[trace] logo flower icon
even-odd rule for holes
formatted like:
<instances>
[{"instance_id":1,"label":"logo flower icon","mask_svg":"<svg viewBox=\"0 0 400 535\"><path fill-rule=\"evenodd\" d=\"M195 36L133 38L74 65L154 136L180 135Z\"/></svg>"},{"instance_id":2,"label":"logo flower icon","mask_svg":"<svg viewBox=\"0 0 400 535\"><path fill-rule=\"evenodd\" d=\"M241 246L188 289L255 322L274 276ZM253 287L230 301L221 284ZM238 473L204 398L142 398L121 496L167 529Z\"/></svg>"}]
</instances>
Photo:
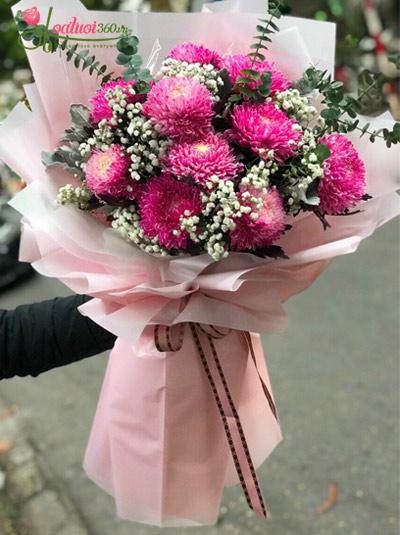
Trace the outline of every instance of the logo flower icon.
<instances>
[{"instance_id":1,"label":"logo flower icon","mask_svg":"<svg viewBox=\"0 0 400 535\"><path fill-rule=\"evenodd\" d=\"M21 17L23 21L29 25L37 25L40 21L40 14L36 6L31 8L26 10L21 13Z\"/></svg>"}]
</instances>

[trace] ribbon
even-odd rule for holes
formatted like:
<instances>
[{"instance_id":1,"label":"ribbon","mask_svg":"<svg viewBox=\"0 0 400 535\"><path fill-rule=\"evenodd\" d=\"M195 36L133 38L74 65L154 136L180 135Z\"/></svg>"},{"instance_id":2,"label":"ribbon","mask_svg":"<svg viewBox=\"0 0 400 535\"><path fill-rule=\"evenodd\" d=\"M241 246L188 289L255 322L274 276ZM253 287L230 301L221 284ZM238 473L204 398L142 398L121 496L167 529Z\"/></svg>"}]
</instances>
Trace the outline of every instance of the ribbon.
<instances>
[{"instance_id":1,"label":"ribbon","mask_svg":"<svg viewBox=\"0 0 400 535\"><path fill-rule=\"evenodd\" d=\"M221 339L229 334L232 330L219 328L209 325L201 325L197 323L188 323L201 361L211 388L220 414L231 453L240 482L249 507L261 517L267 518L268 514L242 425L229 388L215 345L215 340ZM186 324L180 324L172 327L161 325L155 326L154 331L155 344L159 352L176 352L182 349L184 339ZM277 412L272 396L259 371L250 333L243 333L263 389L273 415L278 420Z\"/></svg>"}]
</instances>

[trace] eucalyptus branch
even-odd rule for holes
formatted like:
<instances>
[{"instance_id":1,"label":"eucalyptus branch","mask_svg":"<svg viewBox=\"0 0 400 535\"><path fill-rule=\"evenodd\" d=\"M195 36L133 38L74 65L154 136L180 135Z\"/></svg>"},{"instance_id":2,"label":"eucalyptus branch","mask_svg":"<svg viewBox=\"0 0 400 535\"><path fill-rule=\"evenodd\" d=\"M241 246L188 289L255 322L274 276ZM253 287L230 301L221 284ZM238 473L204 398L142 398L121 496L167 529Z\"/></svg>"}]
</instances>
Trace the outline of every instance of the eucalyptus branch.
<instances>
[{"instance_id":1,"label":"eucalyptus branch","mask_svg":"<svg viewBox=\"0 0 400 535\"><path fill-rule=\"evenodd\" d=\"M139 40L136 36L126 35L121 37L117 43L117 48L119 53L116 60L116 63L124 67L123 78L126 81L136 81L135 88L138 93L147 93L150 89L150 82L154 79L148 69L142 68L143 60L141 56L138 52Z\"/></svg>"},{"instance_id":2,"label":"eucalyptus branch","mask_svg":"<svg viewBox=\"0 0 400 535\"><path fill-rule=\"evenodd\" d=\"M338 131L343 133L347 133L356 130L361 132L361 137L368 134L371 142L374 142L376 138L380 138L384 140L389 148L393 144L400 143L400 123L395 123L393 130L383 129L369 131L370 122L360 128L359 123L358 114L362 112L361 100L370 95L372 91L382 80L376 77L367 71L362 72L364 79L370 82L366 88L358 93L357 97L344 94L343 82L333 81L330 75L325 71L321 71L312 67L305 72L302 78L296 85L302 94L309 94L313 91L318 91L323 97L323 104L327 107L321 112L321 116L326 122L325 128L319 133L333 132ZM346 114L350 119L343 119Z\"/></svg>"},{"instance_id":3,"label":"eucalyptus branch","mask_svg":"<svg viewBox=\"0 0 400 535\"><path fill-rule=\"evenodd\" d=\"M260 50L268 50L268 43L273 42L269 36L279 31L279 28L273 19L279 19L282 15L282 3L278 0L274 0L269 3L268 11L269 15L269 19L260 19L261 24L257 25L256 30L260 33L256 36L257 42L251 45L250 48L255 51L249 53L249 55L252 59L251 70L255 67L256 63L265 61L266 57Z\"/></svg>"},{"instance_id":4,"label":"eucalyptus branch","mask_svg":"<svg viewBox=\"0 0 400 535\"><path fill-rule=\"evenodd\" d=\"M274 33L279 32L279 28L273 19L278 19L282 16L283 4L278 0L272 0L269 5L268 12L270 16L266 19L260 19L259 23L256 27L258 33L255 37L256 41L250 47L251 50L248 55L251 59L250 68L241 70L241 76L238 78L234 87L234 94L230 99L231 103L249 99L261 102L269 96L272 77L270 72L261 73L257 71L257 66L265 61L266 57L263 52L268 50L268 44L272 41L271 37Z\"/></svg>"},{"instance_id":5,"label":"eucalyptus branch","mask_svg":"<svg viewBox=\"0 0 400 535\"><path fill-rule=\"evenodd\" d=\"M112 72L107 72L107 66L97 61L95 55L89 56L89 49L85 49L81 51L78 51L78 43L72 46L68 46L68 38L66 38L59 46L60 50L66 52L66 58L68 62L74 59L74 65L78 70L79 68L83 71L88 68L89 70L89 74L97 73L97 77L101 77L101 83L102 85L111 80L114 73Z\"/></svg>"}]
</instances>

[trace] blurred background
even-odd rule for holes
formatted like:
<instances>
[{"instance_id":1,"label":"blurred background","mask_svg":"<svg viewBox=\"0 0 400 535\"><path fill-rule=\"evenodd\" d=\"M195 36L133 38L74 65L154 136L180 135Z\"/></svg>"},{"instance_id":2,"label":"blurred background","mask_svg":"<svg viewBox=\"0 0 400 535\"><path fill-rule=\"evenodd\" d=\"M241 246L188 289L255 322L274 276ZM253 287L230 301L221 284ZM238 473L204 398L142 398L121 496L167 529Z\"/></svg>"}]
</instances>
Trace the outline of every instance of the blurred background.
<instances>
[{"instance_id":1,"label":"blurred background","mask_svg":"<svg viewBox=\"0 0 400 535\"><path fill-rule=\"evenodd\" d=\"M398 425L399 287L398 224L390 223L365 244L357 255L337 260L323 277L309 291L295 299L287 307L292 324L287 333L266 338L264 342L286 439L262 471L262 480L274 518L265 525L248 513L238 490L228 492L223 504L220 523L215 528L187 531L192 534L239 533L264 533L270 535L394 535L400 533L398 523ZM104 535L153 534L159 531L115 520L112 501L85 478L80 465L106 361L104 356L34 379L7 381L0 386L0 486L0 535ZM365 112L374 115L389 109L398 120L400 113L398 90L399 74L387 57L399 50L399 4L393 0L293 0L286 2L291 15L336 22L338 26L336 78L342 80L350 92L355 91L364 68L381 73L379 89L365 105ZM0 162L0 308L7 308L68 293L59 283L34 276L30 267L17 261L20 219L7 205L9 198L24 186L18 178ZM15 0L1 0L0 5L0 122L24 95L23 85L32 80L23 49L19 46L10 8ZM90 9L162 11L195 11L200 9L201 0L81 0ZM184 534L186 530L167 530L167 532Z\"/></svg>"}]
</instances>

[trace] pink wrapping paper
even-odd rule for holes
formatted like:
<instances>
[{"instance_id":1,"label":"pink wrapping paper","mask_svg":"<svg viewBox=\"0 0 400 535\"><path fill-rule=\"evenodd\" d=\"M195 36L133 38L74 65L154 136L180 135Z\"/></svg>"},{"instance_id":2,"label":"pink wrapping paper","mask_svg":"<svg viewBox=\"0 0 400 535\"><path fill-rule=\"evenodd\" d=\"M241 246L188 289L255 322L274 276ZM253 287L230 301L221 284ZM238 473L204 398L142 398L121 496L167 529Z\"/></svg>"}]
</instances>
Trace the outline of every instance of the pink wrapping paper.
<instances>
[{"instance_id":1,"label":"pink wrapping paper","mask_svg":"<svg viewBox=\"0 0 400 535\"><path fill-rule=\"evenodd\" d=\"M200 525L216 523L224 485L236 483L237 476L232 462L220 416L192 338L187 334L182 350L176 353L159 353L154 346L153 330L148 328L134 347L120 339L111 355L85 459L85 470L96 483L112 495L122 497L117 503L119 515L124 518L164 526ZM242 333L234 332L216 346L235 401L239 407L247 438L251 438L251 454L258 467L281 439L280 428L272 414L260 387L260 382L248 353L248 348ZM268 386L269 382L258 336L253 335L258 361Z\"/></svg>"},{"instance_id":2,"label":"pink wrapping paper","mask_svg":"<svg viewBox=\"0 0 400 535\"><path fill-rule=\"evenodd\" d=\"M53 149L62 131L69 126L69 106L73 103L85 103L95 89L96 81L85 72L79 73L56 54L45 54L39 50L28 53L37 84L26 87L32 113L20 104L0 128L0 157L30 185L11 202L25 217L21 259L31 262L39 273L59 279L75 292L94 296L80 311L119 337L109 363L85 459L85 467L90 477L115 498L118 511L123 518L164 526L211 524L215 522L224 485L236 484L237 478L217 409L191 338L187 332L184 348L176 353L159 353L153 343L152 326L160 323L170 325L194 321L236 330L217 345L241 418L254 462L258 467L281 439L279 426L272 415L240 331L266 333L284 329L287 320L282 305L288 298L305 289L319 276L334 257L354 252L362 240L372 234L375 229L399 213L399 202L395 192L398 178L398 149L387 151L382 143L371 144L353 137L367 166L368 192L375 198L364 203L362 212L349 217L329 218L332 227L325 232L315 216L305 214L289 221L294 228L280 241L290 260L263 260L247 254L233 254L227 259L217 263L207 256L160 259L147 255L124 241L110 229L74 208L57 206L55 199L59 186L70 181L70 176L61 170L46 172L41 163L41 151ZM178 15L89 13L78 1L44 0L40 9L53 5L58 23L77 15L83 23L96 20L121 22L133 28L142 41L142 52L157 64L157 48L163 55L178 42L191 39L203 42L222 51L243 50L250 41L258 14L228 13ZM282 21L284 30L275 43L271 53L289 76L296 77L311 61L330 70L333 66L334 32L333 25L287 18ZM269 387L259 336L253 335L258 363ZM94 51L114 68L115 49ZM372 120L373 127L385 126L393 122L389 115ZM24 0L15 9L32 7Z\"/></svg>"}]
</instances>

